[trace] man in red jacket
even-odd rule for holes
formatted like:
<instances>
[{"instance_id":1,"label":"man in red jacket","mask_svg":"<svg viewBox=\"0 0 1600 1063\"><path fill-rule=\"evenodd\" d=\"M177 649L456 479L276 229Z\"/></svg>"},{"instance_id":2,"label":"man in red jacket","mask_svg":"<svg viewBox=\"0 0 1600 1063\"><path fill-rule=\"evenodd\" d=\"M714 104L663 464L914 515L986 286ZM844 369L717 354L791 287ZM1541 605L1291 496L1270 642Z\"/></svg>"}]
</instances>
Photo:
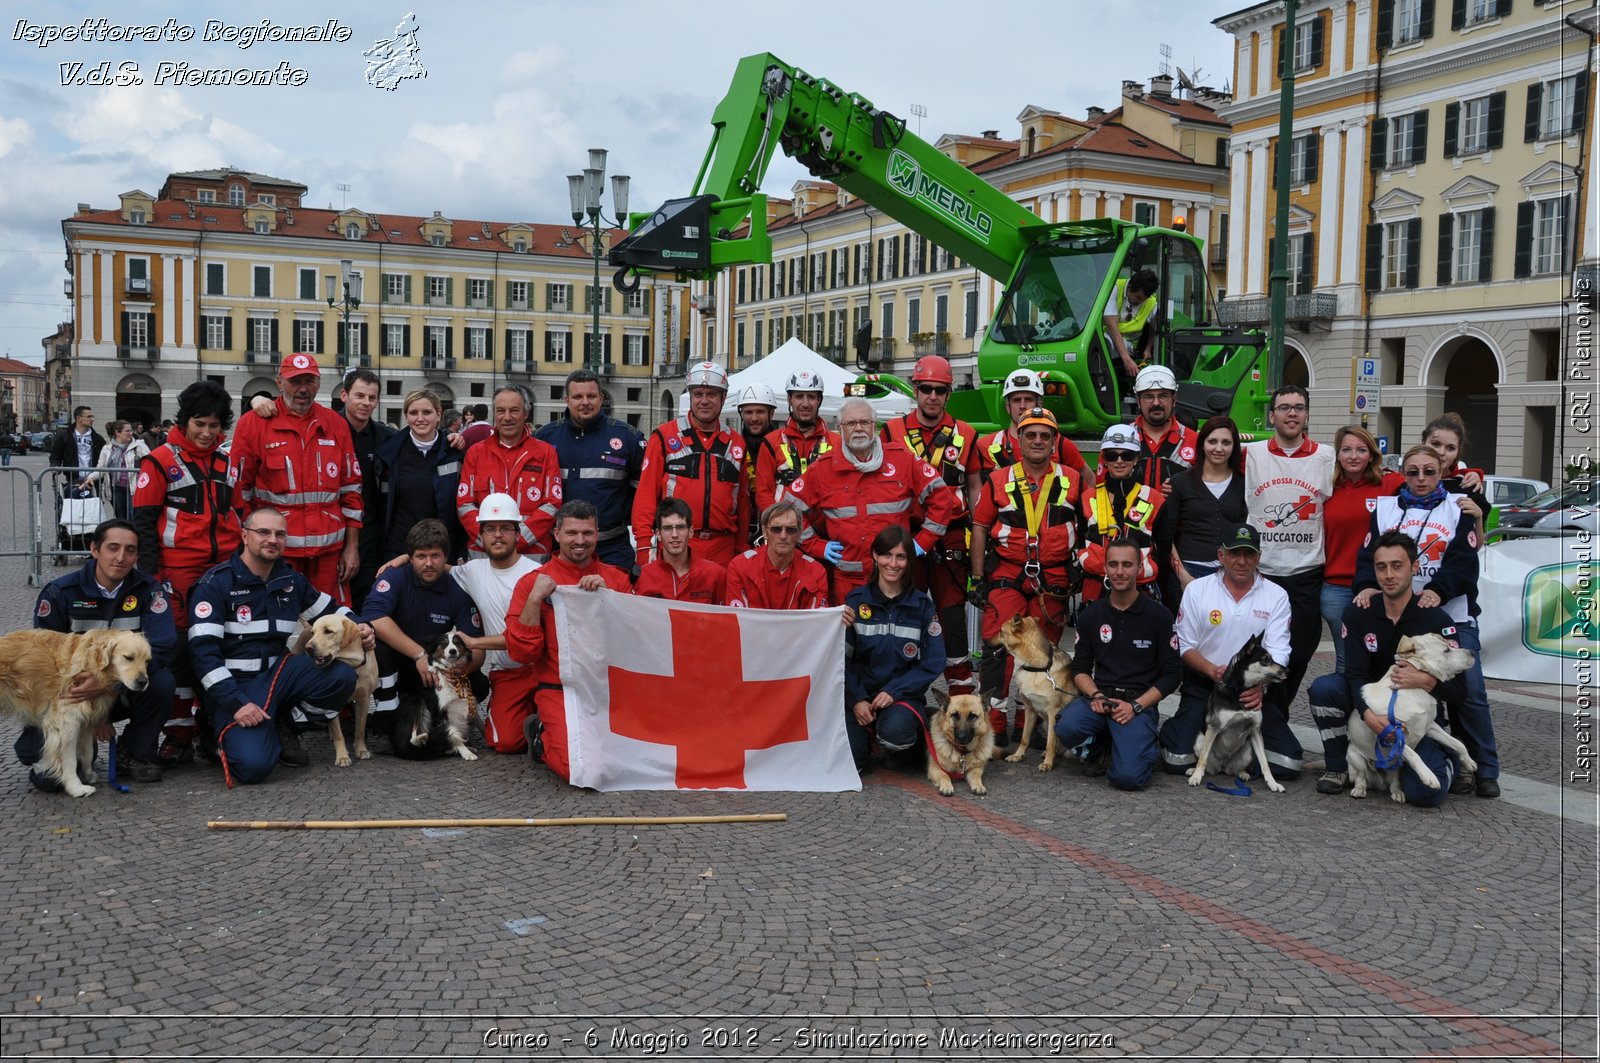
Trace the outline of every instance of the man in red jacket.
<instances>
[{"instance_id":1,"label":"man in red jacket","mask_svg":"<svg viewBox=\"0 0 1600 1063\"><path fill-rule=\"evenodd\" d=\"M949 529L961 506L958 498L933 467L899 443L880 440L872 406L865 399L847 399L840 409L840 431L845 445L818 458L803 477L794 481L786 498L795 501L807 518L800 546L810 556L834 564L832 604L842 604L849 591L868 582L872 564L871 545L879 530L893 523L911 530L914 517L922 520L913 538L918 557L935 547Z\"/></svg>"},{"instance_id":2,"label":"man in red jacket","mask_svg":"<svg viewBox=\"0 0 1600 1063\"><path fill-rule=\"evenodd\" d=\"M690 545L692 541L692 514L686 502L678 498L664 499L658 508L655 526L658 558L644 566L634 581L634 593L640 596L717 605L723 604L726 576L725 567L694 555Z\"/></svg>"},{"instance_id":3,"label":"man in red jacket","mask_svg":"<svg viewBox=\"0 0 1600 1063\"><path fill-rule=\"evenodd\" d=\"M756 460L755 502L758 514L783 496L789 484L801 476L818 457L841 446L838 435L827 430L818 416L823 396L823 384L819 374L802 368L789 376L786 387L790 416L784 424L763 439Z\"/></svg>"},{"instance_id":4,"label":"man in red jacket","mask_svg":"<svg viewBox=\"0 0 1600 1063\"><path fill-rule=\"evenodd\" d=\"M900 443L937 470L944 483L954 491L961 508L938 545L917 567L917 586L927 589L939 612L947 663L944 673L955 694L970 690L972 674L966 615L970 512L983 486L982 462L972 426L949 415L946 409L954 377L948 360L931 354L919 360L911 375L916 392L916 409L883 425L883 439Z\"/></svg>"},{"instance_id":5,"label":"man in red jacket","mask_svg":"<svg viewBox=\"0 0 1600 1063\"><path fill-rule=\"evenodd\" d=\"M726 605L738 608L778 609L806 609L827 607L828 603L828 575L825 566L797 550L803 524L802 511L791 498L770 505L763 513L761 520L762 544L736 557L728 566L725 585Z\"/></svg>"},{"instance_id":6,"label":"man in red jacket","mask_svg":"<svg viewBox=\"0 0 1600 1063\"><path fill-rule=\"evenodd\" d=\"M516 386L500 387L493 397L495 436L469 447L464 454L457 491L457 513L475 557L484 556L479 546L478 506L491 494L502 493L515 499L523 516L523 527L519 535L518 552L542 562L552 553L550 532L562 500L562 471L557 453L551 445L536 438L528 425L529 404L526 394Z\"/></svg>"},{"instance_id":7,"label":"man in red jacket","mask_svg":"<svg viewBox=\"0 0 1600 1063\"><path fill-rule=\"evenodd\" d=\"M570 780L564 697L560 676L559 651L554 613L544 605L558 586L577 586L589 592L605 587L629 594L629 577L619 569L596 560L595 551L598 540L598 516L593 504L577 500L564 504L555 516L554 533L557 554L547 564L519 579L508 608L505 635L507 652L515 663L535 666L539 682L533 698L535 713L527 718L525 733L531 758L544 763L563 780Z\"/></svg>"},{"instance_id":8,"label":"man in red jacket","mask_svg":"<svg viewBox=\"0 0 1600 1063\"><path fill-rule=\"evenodd\" d=\"M278 378L277 414L269 420L247 411L239 420L231 452L238 471L236 487L239 509L246 515L260 508L273 508L285 516L289 535L282 559L340 605L349 606L349 580L359 569L358 538L363 516L362 477L347 422L341 415L315 401L321 370L312 354L294 353L283 362Z\"/></svg>"},{"instance_id":9,"label":"man in red jacket","mask_svg":"<svg viewBox=\"0 0 1600 1063\"><path fill-rule=\"evenodd\" d=\"M744 488L744 441L741 434L721 428L720 418L728 388L727 373L716 363L707 361L692 366L686 376L689 399L689 415L662 424L649 436L632 510L632 524L637 568L648 563L657 508L663 499L676 496L688 503L694 515L693 545L699 557L726 566L746 544L750 520L750 499Z\"/></svg>"}]
</instances>

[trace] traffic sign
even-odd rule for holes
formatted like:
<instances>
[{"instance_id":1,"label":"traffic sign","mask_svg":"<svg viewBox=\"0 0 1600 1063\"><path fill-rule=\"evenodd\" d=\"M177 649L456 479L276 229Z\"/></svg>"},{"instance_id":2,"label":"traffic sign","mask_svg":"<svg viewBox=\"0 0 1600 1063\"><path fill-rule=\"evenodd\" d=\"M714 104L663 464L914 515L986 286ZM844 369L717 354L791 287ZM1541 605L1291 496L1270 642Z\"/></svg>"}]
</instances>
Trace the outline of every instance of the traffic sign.
<instances>
[{"instance_id":1,"label":"traffic sign","mask_svg":"<svg viewBox=\"0 0 1600 1063\"><path fill-rule=\"evenodd\" d=\"M1352 368L1350 409L1352 413L1367 415L1376 413L1381 403L1381 389L1379 377L1378 359L1368 356L1361 356L1352 359Z\"/></svg>"}]
</instances>

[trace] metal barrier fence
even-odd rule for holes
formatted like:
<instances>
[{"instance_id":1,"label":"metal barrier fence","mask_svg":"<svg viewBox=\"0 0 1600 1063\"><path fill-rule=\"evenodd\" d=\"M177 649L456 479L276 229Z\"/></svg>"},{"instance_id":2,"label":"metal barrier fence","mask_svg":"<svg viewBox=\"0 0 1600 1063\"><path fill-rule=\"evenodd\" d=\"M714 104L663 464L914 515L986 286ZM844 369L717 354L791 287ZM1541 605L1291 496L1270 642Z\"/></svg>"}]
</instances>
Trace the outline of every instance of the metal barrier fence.
<instances>
[{"instance_id":1,"label":"metal barrier fence","mask_svg":"<svg viewBox=\"0 0 1600 1063\"><path fill-rule=\"evenodd\" d=\"M111 478L116 471L101 471L86 478L78 468L63 467L30 468L14 457L10 463L0 464L0 558L24 558L27 584L40 587L55 576L45 568L67 567L85 558L94 529L103 521L119 514L115 503L120 501L125 511L131 502L128 486L119 491Z\"/></svg>"}]
</instances>

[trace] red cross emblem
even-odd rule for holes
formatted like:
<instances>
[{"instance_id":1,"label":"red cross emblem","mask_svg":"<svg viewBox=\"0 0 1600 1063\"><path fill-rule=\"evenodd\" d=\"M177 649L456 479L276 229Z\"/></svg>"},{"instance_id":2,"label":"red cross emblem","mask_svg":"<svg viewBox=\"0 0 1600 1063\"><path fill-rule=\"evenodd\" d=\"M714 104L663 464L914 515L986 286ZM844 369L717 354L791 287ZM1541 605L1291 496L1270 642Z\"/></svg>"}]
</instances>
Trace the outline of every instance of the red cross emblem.
<instances>
[{"instance_id":1,"label":"red cross emblem","mask_svg":"<svg viewBox=\"0 0 1600 1063\"><path fill-rule=\"evenodd\" d=\"M806 704L810 688L810 677L752 681L744 679L738 616L670 610L674 675L666 676L633 672L613 666L608 669L611 731L621 736L676 748L676 784L679 789L745 788L744 753L808 739Z\"/></svg>"}]
</instances>

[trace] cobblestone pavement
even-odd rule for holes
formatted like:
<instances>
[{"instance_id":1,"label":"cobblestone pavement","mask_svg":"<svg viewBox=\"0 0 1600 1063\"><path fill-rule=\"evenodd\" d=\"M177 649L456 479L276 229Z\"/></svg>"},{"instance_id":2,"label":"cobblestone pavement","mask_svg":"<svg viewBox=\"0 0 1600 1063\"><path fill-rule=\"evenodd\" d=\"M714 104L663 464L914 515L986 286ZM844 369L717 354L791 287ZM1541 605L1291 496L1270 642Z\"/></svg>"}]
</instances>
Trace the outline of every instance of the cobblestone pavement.
<instances>
[{"instance_id":1,"label":"cobblestone pavement","mask_svg":"<svg viewBox=\"0 0 1600 1063\"><path fill-rule=\"evenodd\" d=\"M1491 683L1506 770L1504 799L1453 798L1434 812L1315 794L1310 771L1280 795L1222 796L1159 774L1148 792L1122 795L1068 767L1037 773L1038 756L988 772L989 798L941 797L918 775L879 768L860 794L603 794L569 789L514 756L410 764L385 755L337 770L325 738L310 739L311 768L281 770L265 785L228 791L213 767L180 767L162 783L76 800L34 793L8 751L17 726L0 721L0 799L9 827L0 838L0 890L12 898L0 919L0 1055L66 1058L772 1058L1027 1058L1056 1056L1218 1059L1595 1058L1596 1048L1596 793L1565 782L1571 730L1561 689ZM786 823L757 825L208 832L207 820L654 815L783 811ZM34 596L14 562L0 561L0 631L24 625Z\"/></svg>"}]
</instances>

